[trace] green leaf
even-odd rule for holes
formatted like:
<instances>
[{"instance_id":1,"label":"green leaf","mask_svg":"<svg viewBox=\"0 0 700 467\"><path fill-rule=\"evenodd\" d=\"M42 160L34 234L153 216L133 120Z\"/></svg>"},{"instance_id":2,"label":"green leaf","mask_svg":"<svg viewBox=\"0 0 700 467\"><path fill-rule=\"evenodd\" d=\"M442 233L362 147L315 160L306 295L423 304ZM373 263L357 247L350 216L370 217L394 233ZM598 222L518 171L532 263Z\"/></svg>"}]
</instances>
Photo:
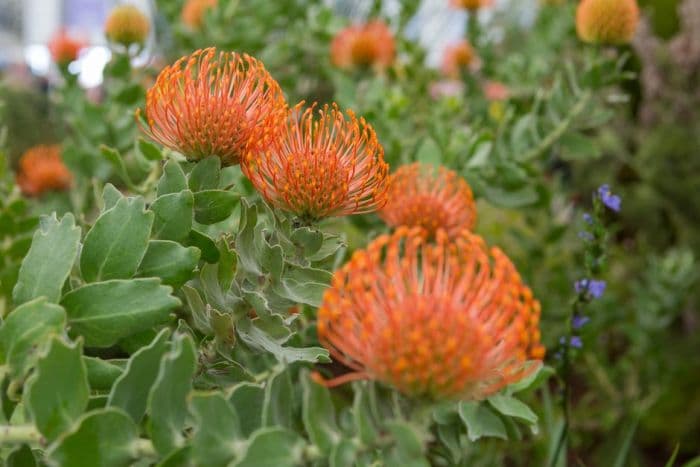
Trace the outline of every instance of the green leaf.
<instances>
[{"instance_id":1,"label":"green leaf","mask_svg":"<svg viewBox=\"0 0 700 467\"><path fill-rule=\"evenodd\" d=\"M194 216L196 221L202 224L208 225L222 221L229 217L238 203L240 196L233 192L222 190L206 190L204 191L195 192L194 197Z\"/></svg>"},{"instance_id":2,"label":"green leaf","mask_svg":"<svg viewBox=\"0 0 700 467\"><path fill-rule=\"evenodd\" d=\"M148 423L148 431L156 449L161 455L165 455L183 445L185 439L182 432L187 414L187 397L191 389L192 382L197 366L197 353L192 339L187 335L177 335L173 341L171 350L163 357L158 375L148 397L148 409L150 416Z\"/></svg>"},{"instance_id":3,"label":"green leaf","mask_svg":"<svg viewBox=\"0 0 700 467\"><path fill-rule=\"evenodd\" d=\"M104 145L100 145L100 153L112 166L117 174L129 188L133 188L134 184L129 176L121 154L115 149Z\"/></svg>"},{"instance_id":4,"label":"green leaf","mask_svg":"<svg viewBox=\"0 0 700 467\"><path fill-rule=\"evenodd\" d=\"M329 467L352 467L356 465L357 453L358 448L352 440L346 439L342 439L333 449L330 455L329 462Z\"/></svg>"},{"instance_id":5,"label":"green leaf","mask_svg":"<svg viewBox=\"0 0 700 467\"><path fill-rule=\"evenodd\" d=\"M158 375L161 360L168 348L170 331L166 328L159 333L148 346L141 348L131 356L123 373L115 382L106 405L123 409L136 423L140 422L146 410L148 395Z\"/></svg>"},{"instance_id":6,"label":"green leaf","mask_svg":"<svg viewBox=\"0 0 700 467\"><path fill-rule=\"evenodd\" d=\"M247 382L243 382L234 387L229 397L229 401L235 408L239 419L241 432L243 437L249 437L253 431L262 426L262 416L265 393L264 389L259 385Z\"/></svg>"},{"instance_id":7,"label":"green leaf","mask_svg":"<svg viewBox=\"0 0 700 467\"><path fill-rule=\"evenodd\" d=\"M207 235L196 230L191 230L188 239L190 244L198 248L201 252L202 259L211 264L217 263L220 257L220 253L215 242Z\"/></svg>"},{"instance_id":8,"label":"green leaf","mask_svg":"<svg viewBox=\"0 0 700 467\"><path fill-rule=\"evenodd\" d=\"M140 153L147 159L153 161L159 161L163 158L161 150L154 144L140 137L137 141L137 146Z\"/></svg>"},{"instance_id":9,"label":"green leaf","mask_svg":"<svg viewBox=\"0 0 700 467\"><path fill-rule=\"evenodd\" d=\"M537 415L525 404L519 400L511 396L498 393L488 398L488 401L491 406L499 412L504 415L521 419L531 425L536 425L538 420Z\"/></svg>"},{"instance_id":10,"label":"green leaf","mask_svg":"<svg viewBox=\"0 0 700 467\"><path fill-rule=\"evenodd\" d=\"M66 321L66 314L61 306L54 304L48 303L46 297L40 297L20 306L10 313L0 327L0 361L8 365L11 377L21 378L35 363L39 355L49 342L52 335L59 335L64 332Z\"/></svg>"},{"instance_id":11,"label":"green leaf","mask_svg":"<svg viewBox=\"0 0 700 467\"><path fill-rule=\"evenodd\" d=\"M110 279L128 279L134 275L146 251L153 221L154 213L145 211L145 203L143 198L121 198L114 207L104 212L97 220L86 236L81 254L80 265L83 278L86 282L95 282Z\"/></svg>"},{"instance_id":12,"label":"green leaf","mask_svg":"<svg viewBox=\"0 0 700 467\"><path fill-rule=\"evenodd\" d=\"M187 180L185 175L179 163L173 160L168 160L163 167L163 173L158 183L157 192L158 198L168 194L178 193L188 189Z\"/></svg>"},{"instance_id":13,"label":"green leaf","mask_svg":"<svg viewBox=\"0 0 700 467\"><path fill-rule=\"evenodd\" d=\"M7 467L34 467L37 465L36 460L31 448L26 444L24 444L19 447L13 450L7 457L4 466Z\"/></svg>"},{"instance_id":14,"label":"green leaf","mask_svg":"<svg viewBox=\"0 0 700 467\"><path fill-rule=\"evenodd\" d=\"M73 215L68 213L59 222L54 214L50 217L41 218L40 227L34 235L30 249L22 263L17 281L13 291L13 299L16 305L24 303L41 296L46 297L49 302L55 303L59 301L63 285L69 274L77 255L80 238L80 228L76 227Z\"/></svg>"},{"instance_id":15,"label":"green leaf","mask_svg":"<svg viewBox=\"0 0 700 467\"><path fill-rule=\"evenodd\" d=\"M194 192L206 190L213 190L219 188L221 161L217 156L210 156L196 163L189 175L189 188Z\"/></svg>"},{"instance_id":16,"label":"green leaf","mask_svg":"<svg viewBox=\"0 0 700 467\"><path fill-rule=\"evenodd\" d=\"M263 426L278 426L286 428L293 428L293 415L292 410L295 402L294 397L294 390L290 375L289 366L286 369L275 374L268 380L265 389L265 396L262 416Z\"/></svg>"},{"instance_id":17,"label":"green leaf","mask_svg":"<svg viewBox=\"0 0 700 467\"><path fill-rule=\"evenodd\" d=\"M323 246L324 240L323 232L317 229L308 227L302 227L293 231L290 238L294 244L298 246L301 250L301 257L309 257L317 253L321 248Z\"/></svg>"},{"instance_id":18,"label":"green leaf","mask_svg":"<svg viewBox=\"0 0 700 467\"><path fill-rule=\"evenodd\" d=\"M320 449L324 456L328 456L335 445L340 441L341 437L336 421L335 410L330 394L327 388L313 381L307 372L302 372L301 377L303 395L302 404L302 411L303 423L310 440Z\"/></svg>"},{"instance_id":19,"label":"green leaf","mask_svg":"<svg viewBox=\"0 0 700 467\"><path fill-rule=\"evenodd\" d=\"M139 267L138 275L144 277L157 277L161 278L163 283L175 287L179 286L183 284L192 277L193 270L197 267L200 255L200 251L194 247L184 247L178 243L172 241L162 240L151 240L148 245L147 251Z\"/></svg>"},{"instance_id":20,"label":"green leaf","mask_svg":"<svg viewBox=\"0 0 700 467\"><path fill-rule=\"evenodd\" d=\"M430 465L423 455L424 446L420 435L415 427L404 421L392 421L387 423L387 427L396 441L396 445L391 450L386 463L387 467L430 467Z\"/></svg>"},{"instance_id":21,"label":"green leaf","mask_svg":"<svg viewBox=\"0 0 700 467\"><path fill-rule=\"evenodd\" d=\"M134 444L138 441L138 428L130 418L122 411L114 408L106 408L91 412L80 419L75 429L58 440L48 451L48 456L55 465L78 467L128 467L135 458Z\"/></svg>"},{"instance_id":22,"label":"green leaf","mask_svg":"<svg viewBox=\"0 0 700 467\"><path fill-rule=\"evenodd\" d=\"M415 160L422 163L438 167L442 161L442 152L437 144L433 139L428 137L424 139L419 146L415 156Z\"/></svg>"},{"instance_id":23,"label":"green leaf","mask_svg":"<svg viewBox=\"0 0 700 467\"><path fill-rule=\"evenodd\" d=\"M103 201L102 212L103 212L114 207L119 200L123 198L122 193L110 183L107 183L104 187L102 195L102 203Z\"/></svg>"},{"instance_id":24,"label":"green leaf","mask_svg":"<svg viewBox=\"0 0 700 467\"><path fill-rule=\"evenodd\" d=\"M153 235L160 239L166 240L181 241L187 238L192 228L193 217L194 213L194 198L191 191L186 190L180 192L163 195L157 198L150 207L154 214Z\"/></svg>"},{"instance_id":25,"label":"green leaf","mask_svg":"<svg viewBox=\"0 0 700 467\"><path fill-rule=\"evenodd\" d=\"M274 283L273 290L281 296L295 302L307 304L318 308L321 304L323 294L328 287L333 276L330 272L320 269L301 267L293 267L286 270L280 284Z\"/></svg>"},{"instance_id":26,"label":"green leaf","mask_svg":"<svg viewBox=\"0 0 700 467\"><path fill-rule=\"evenodd\" d=\"M569 131L563 135L559 142L562 160L570 161L599 159L602 153L600 148L596 143L594 139L574 131Z\"/></svg>"},{"instance_id":27,"label":"green leaf","mask_svg":"<svg viewBox=\"0 0 700 467\"><path fill-rule=\"evenodd\" d=\"M160 285L160 280L153 278L146 279L114 280L85 285L66 294L61 303L66 310L72 334L85 336L86 346L105 347L113 345L120 339L151 328L168 321L169 311L180 304L179 300L171 295L172 288Z\"/></svg>"},{"instance_id":28,"label":"green leaf","mask_svg":"<svg viewBox=\"0 0 700 467\"><path fill-rule=\"evenodd\" d=\"M48 440L52 440L69 428L72 424L84 411L88 404L89 390L86 368L82 360L82 343L66 344L59 337L54 337L49 345L48 352L38 361L36 370L28 382L24 399L31 417L38 429Z\"/></svg>"},{"instance_id":29,"label":"green leaf","mask_svg":"<svg viewBox=\"0 0 700 467\"><path fill-rule=\"evenodd\" d=\"M282 428L264 428L254 433L240 459L232 463L230 467L293 467L301 464L304 446L303 441L296 433Z\"/></svg>"},{"instance_id":30,"label":"green leaf","mask_svg":"<svg viewBox=\"0 0 700 467\"><path fill-rule=\"evenodd\" d=\"M245 343L255 348L263 349L273 354L281 362L289 364L296 361L319 362L330 362L328 350L317 347L300 348L283 346L283 339L278 339L270 335L249 320L240 320L238 323L238 334Z\"/></svg>"},{"instance_id":31,"label":"green leaf","mask_svg":"<svg viewBox=\"0 0 700 467\"><path fill-rule=\"evenodd\" d=\"M259 276L263 274L256 257L255 234L255 227L257 223L257 209L254 205L250 205L246 200L242 200L240 212L239 228L236 240L237 251L239 258L239 264L243 270L252 274Z\"/></svg>"},{"instance_id":32,"label":"green leaf","mask_svg":"<svg viewBox=\"0 0 700 467\"><path fill-rule=\"evenodd\" d=\"M214 467L227 465L235 456L235 442L242 440L238 417L229 402L219 393L194 395L189 403L196 422L194 435L191 442L192 450L192 457L195 465L210 466Z\"/></svg>"},{"instance_id":33,"label":"green leaf","mask_svg":"<svg viewBox=\"0 0 700 467\"><path fill-rule=\"evenodd\" d=\"M370 389L367 383L356 383L352 412L353 412L355 428L358 436L363 443L370 445L376 440L379 435L379 431L376 427L376 421L372 413L370 397Z\"/></svg>"},{"instance_id":34,"label":"green leaf","mask_svg":"<svg viewBox=\"0 0 700 467\"><path fill-rule=\"evenodd\" d=\"M460 402L458 408L458 412L463 422L467 428L468 437L471 441L475 441L482 437L495 437L503 439L507 439L507 434L506 429L503 423L495 413L484 404L477 402Z\"/></svg>"},{"instance_id":35,"label":"green leaf","mask_svg":"<svg viewBox=\"0 0 700 467\"><path fill-rule=\"evenodd\" d=\"M94 357L89 357L85 356L83 359L87 372L89 384L91 390L98 390L105 391L111 389L115 381L122 375L123 371L122 366L117 365L109 361Z\"/></svg>"}]
</instances>

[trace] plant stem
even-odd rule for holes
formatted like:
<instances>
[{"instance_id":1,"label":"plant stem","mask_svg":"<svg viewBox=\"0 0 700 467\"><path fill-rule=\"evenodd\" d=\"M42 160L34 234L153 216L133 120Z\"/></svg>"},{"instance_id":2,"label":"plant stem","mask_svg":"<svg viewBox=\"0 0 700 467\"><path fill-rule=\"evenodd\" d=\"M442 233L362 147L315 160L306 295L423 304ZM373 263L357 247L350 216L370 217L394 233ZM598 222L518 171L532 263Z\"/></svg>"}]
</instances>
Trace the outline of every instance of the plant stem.
<instances>
[{"instance_id":1,"label":"plant stem","mask_svg":"<svg viewBox=\"0 0 700 467\"><path fill-rule=\"evenodd\" d=\"M32 425L19 425L15 426L11 425L0 425L0 445L7 444L22 444L26 443L35 444L43 444L44 440L42 436L36 428Z\"/></svg>"}]
</instances>

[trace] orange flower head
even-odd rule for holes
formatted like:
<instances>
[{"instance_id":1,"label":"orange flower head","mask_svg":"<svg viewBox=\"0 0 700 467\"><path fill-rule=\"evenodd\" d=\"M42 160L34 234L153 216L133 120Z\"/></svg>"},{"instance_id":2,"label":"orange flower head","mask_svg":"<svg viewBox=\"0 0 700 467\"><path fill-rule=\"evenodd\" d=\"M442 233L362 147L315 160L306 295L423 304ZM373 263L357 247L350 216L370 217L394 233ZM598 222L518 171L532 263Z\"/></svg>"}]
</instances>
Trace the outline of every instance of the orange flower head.
<instances>
[{"instance_id":1,"label":"orange flower head","mask_svg":"<svg viewBox=\"0 0 700 467\"><path fill-rule=\"evenodd\" d=\"M414 163L399 168L389 179L388 201L379 213L380 217L389 225L393 227L407 226L424 228L429 237L434 237L439 229L443 229L449 237L457 236L462 229L473 229L476 219L476 208L471 190L466 181L453 171L443 167L436 168L428 164Z\"/></svg>"},{"instance_id":2,"label":"orange flower head","mask_svg":"<svg viewBox=\"0 0 700 467\"><path fill-rule=\"evenodd\" d=\"M17 183L24 194L30 196L39 196L48 191L57 191L66 190L70 187L72 180L71 174L63 162L60 154L61 150L59 145L40 145L31 148L24 153L19 161L19 167L17 177Z\"/></svg>"},{"instance_id":3,"label":"orange flower head","mask_svg":"<svg viewBox=\"0 0 700 467\"><path fill-rule=\"evenodd\" d=\"M443 73L447 76L453 78L459 78L462 72L466 70L475 63L476 57L475 51L469 43L465 39L447 46L444 52L441 68Z\"/></svg>"},{"instance_id":4,"label":"orange flower head","mask_svg":"<svg viewBox=\"0 0 700 467\"><path fill-rule=\"evenodd\" d=\"M137 44L142 45L146 40L150 31L151 26L148 17L139 9L135 6L130 4L125 4L113 8L106 20L104 29L107 39L112 42L128 47L133 44Z\"/></svg>"},{"instance_id":5,"label":"orange flower head","mask_svg":"<svg viewBox=\"0 0 700 467\"><path fill-rule=\"evenodd\" d=\"M181 14L181 19L183 23L193 30L199 30L202 26L205 13L207 10L215 8L218 4L218 0L188 0L183 7Z\"/></svg>"},{"instance_id":6,"label":"orange flower head","mask_svg":"<svg viewBox=\"0 0 700 467\"><path fill-rule=\"evenodd\" d=\"M383 159L383 150L372 127L362 118L358 119L352 111L347 111L347 118L335 104L331 107L325 106L316 113L312 107L302 111L301 103L291 111L280 137L271 139L265 144L248 151L245 161L241 165L243 172L266 200L274 206L294 214L306 221L315 221L323 218L370 212L382 207L386 201L388 165Z\"/></svg>"},{"instance_id":7,"label":"orange flower head","mask_svg":"<svg viewBox=\"0 0 700 467\"><path fill-rule=\"evenodd\" d=\"M247 144L252 140L267 137L279 130L287 111L287 105L280 87L261 62L250 56L233 52L217 52L215 47L196 51L162 70L158 76L155 85L146 92L145 123L139 118L142 130L154 140L169 148L180 152L191 160L197 160L213 155L218 156L226 166L238 164Z\"/></svg>"},{"instance_id":8,"label":"orange flower head","mask_svg":"<svg viewBox=\"0 0 700 467\"><path fill-rule=\"evenodd\" d=\"M464 9L471 11L476 11L482 8L489 6L493 3L493 0L451 0L451 6L455 8Z\"/></svg>"},{"instance_id":9,"label":"orange flower head","mask_svg":"<svg viewBox=\"0 0 700 467\"><path fill-rule=\"evenodd\" d=\"M578 6L576 16L576 27L579 38L586 43L615 45L629 43L635 34L640 18L639 8L636 0L581 0Z\"/></svg>"},{"instance_id":10,"label":"orange flower head","mask_svg":"<svg viewBox=\"0 0 700 467\"><path fill-rule=\"evenodd\" d=\"M60 66L66 66L70 63L76 60L81 49L85 46L84 42L68 34L67 31L62 29L52 37L48 45L49 50L54 61Z\"/></svg>"},{"instance_id":11,"label":"orange flower head","mask_svg":"<svg viewBox=\"0 0 700 467\"><path fill-rule=\"evenodd\" d=\"M331 59L333 64L341 68L347 69L357 67L374 67L378 69L386 68L392 65L395 55L395 42L393 34L387 25L378 19L364 24L350 26L338 32L331 43Z\"/></svg>"},{"instance_id":12,"label":"orange flower head","mask_svg":"<svg viewBox=\"0 0 700 467\"><path fill-rule=\"evenodd\" d=\"M538 365L527 364L529 348L538 346L539 335L533 335L539 309L531 295L524 296L524 287L514 266L500 249L487 247L482 238L463 229L452 241L441 231L435 243L428 242L422 230L400 227L394 234L377 237L365 250L356 251L349 262L334 274L331 286L325 293L318 314L318 338L335 359L355 371L325 382L331 386L358 379L374 379L390 385L409 396L441 399L481 400L530 374Z\"/></svg>"}]
</instances>

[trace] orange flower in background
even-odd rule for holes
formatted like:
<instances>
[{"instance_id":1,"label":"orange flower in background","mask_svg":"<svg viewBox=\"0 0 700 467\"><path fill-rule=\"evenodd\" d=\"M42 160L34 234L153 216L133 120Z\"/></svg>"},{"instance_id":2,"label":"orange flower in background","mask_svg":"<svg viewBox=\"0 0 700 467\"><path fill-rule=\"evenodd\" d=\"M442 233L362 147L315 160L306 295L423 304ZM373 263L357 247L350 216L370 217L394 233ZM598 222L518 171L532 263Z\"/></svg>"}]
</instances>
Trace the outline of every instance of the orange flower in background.
<instances>
[{"instance_id":1,"label":"orange flower in background","mask_svg":"<svg viewBox=\"0 0 700 467\"><path fill-rule=\"evenodd\" d=\"M40 145L31 148L24 153L19 161L19 166L17 176L17 183L24 194L30 196L38 196L48 191L56 191L65 190L70 187L72 180L72 175L62 161L60 145Z\"/></svg>"},{"instance_id":2,"label":"orange flower in background","mask_svg":"<svg viewBox=\"0 0 700 467\"><path fill-rule=\"evenodd\" d=\"M142 45L146 40L150 31L151 26L148 17L139 9L135 6L130 4L125 4L113 8L107 18L104 29L105 35L109 41L128 47L133 44L137 44Z\"/></svg>"},{"instance_id":3,"label":"orange flower in background","mask_svg":"<svg viewBox=\"0 0 700 467\"><path fill-rule=\"evenodd\" d=\"M492 101L500 101L507 100L510 96L510 91L508 87L504 84L499 82L493 81L487 81L483 86L483 91L485 96L487 100Z\"/></svg>"},{"instance_id":4,"label":"orange flower in background","mask_svg":"<svg viewBox=\"0 0 700 467\"><path fill-rule=\"evenodd\" d=\"M387 25L378 19L364 24L350 26L338 32L331 43L331 59L333 64L341 68L348 68L369 66L381 69L391 66L395 57L395 42L393 34Z\"/></svg>"},{"instance_id":5,"label":"orange flower in background","mask_svg":"<svg viewBox=\"0 0 700 467\"><path fill-rule=\"evenodd\" d=\"M482 8L489 6L493 3L493 0L451 0L451 6L455 8L466 9L471 11L475 11Z\"/></svg>"},{"instance_id":6,"label":"orange flower in background","mask_svg":"<svg viewBox=\"0 0 700 467\"><path fill-rule=\"evenodd\" d=\"M196 30L200 29L203 23L205 12L216 7L218 3L218 0L188 0L183 7L181 14L181 18L184 24L192 29Z\"/></svg>"},{"instance_id":7,"label":"orange flower in background","mask_svg":"<svg viewBox=\"0 0 700 467\"><path fill-rule=\"evenodd\" d=\"M597 44L624 44L630 42L636 31L640 18L640 13L636 0L582 0L578 6L576 16L576 27L579 38L585 42Z\"/></svg>"},{"instance_id":8,"label":"orange flower in background","mask_svg":"<svg viewBox=\"0 0 700 467\"><path fill-rule=\"evenodd\" d=\"M81 49L85 46L84 42L68 34L67 31L62 29L53 36L48 45L52 58L59 66L66 66L70 63L76 60Z\"/></svg>"},{"instance_id":9,"label":"orange flower in background","mask_svg":"<svg viewBox=\"0 0 700 467\"><path fill-rule=\"evenodd\" d=\"M430 165L416 163L402 166L389 178L388 202L379 213L380 217L389 225L393 227L405 226L412 227L423 227L430 237L434 237L438 230L443 228L449 237L457 236L462 229L472 229L476 221L476 208L471 190L467 182L455 172L444 167L436 168Z\"/></svg>"},{"instance_id":10,"label":"orange flower in background","mask_svg":"<svg viewBox=\"0 0 700 467\"><path fill-rule=\"evenodd\" d=\"M441 67L442 72L447 76L453 78L459 78L464 71L468 70L469 67L474 65L477 58L475 51L469 43L465 40L460 41L447 46L444 52Z\"/></svg>"},{"instance_id":11,"label":"orange flower in background","mask_svg":"<svg viewBox=\"0 0 700 467\"><path fill-rule=\"evenodd\" d=\"M139 119L143 131L160 144L182 153L190 160L196 160L213 155L220 157L225 165L236 165L250 140L266 137L278 131L287 111L287 105L279 85L270 75L261 62L250 56L233 52L217 52L215 48L208 48L184 57L161 71L154 86L147 91L145 115L146 125Z\"/></svg>"},{"instance_id":12,"label":"orange flower in background","mask_svg":"<svg viewBox=\"0 0 700 467\"><path fill-rule=\"evenodd\" d=\"M373 129L363 118L357 119L352 111L347 111L347 118L335 105L331 107L325 106L316 113L313 107L303 111L300 104L290 112L281 135L256 148L249 151L241 165L243 172L266 200L274 206L297 215L306 221L316 221L323 218L371 212L383 206L386 200L388 166L384 161L382 148Z\"/></svg>"},{"instance_id":13,"label":"orange flower in background","mask_svg":"<svg viewBox=\"0 0 700 467\"><path fill-rule=\"evenodd\" d=\"M442 399L480 400L529 374L538 366L526 364L527 359L543 352L527 352L532 348L539 348L538 319L539 307L531 296L523 296L524 287L514 266L501 250L487 247L482 238L463 229L452 242L440 231L436 243L429 243L421 230L401 227L392 235L381 235L364 250L356 251L349 262L334 274L331 286L325 293L318 314L318 336L334 358L355 371L325 382L331 386L358 379L374 379L390 385L409 396Z\"/></svg>"}]
</instances>

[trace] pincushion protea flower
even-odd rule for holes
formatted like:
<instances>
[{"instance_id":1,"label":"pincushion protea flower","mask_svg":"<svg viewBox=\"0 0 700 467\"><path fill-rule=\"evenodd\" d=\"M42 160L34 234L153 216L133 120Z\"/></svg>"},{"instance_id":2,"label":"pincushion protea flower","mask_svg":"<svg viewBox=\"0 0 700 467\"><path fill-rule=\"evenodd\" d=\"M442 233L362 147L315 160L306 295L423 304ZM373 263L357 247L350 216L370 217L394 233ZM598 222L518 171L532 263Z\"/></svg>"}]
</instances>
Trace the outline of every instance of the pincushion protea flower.
<instances>
[{"instance_id":1,"label":"pincushion protea flower","mask_svg":"<svg viewBox=\"0 0 700 467\"><path fill-rule=\"evenodd\" d=\"M86 45L81 41L67 33L67 31L62 29L52 37L48 45L52 58L59 66L66 66L70 63L76 60L81 49Z\"/></svg>"},{"instance_id":2,"label":"pincushion protea flower","mask_svg":"<svg viewBox=\"0 0 700 467\"><path fill-rule=\"evenodd\" d=\"M291 111L280 135L249 151L241 165L242 170L262 196L272 205L295 214L306 222L312 222L323 218L370 212L382 207L386 201L388 164L384 163L383 150L372 127L362 118L357 119L352 111L347 111L347 119L335 104L331 107L325 106L317 112L311 107L302 112L301 103Z\"/></svg>"},{"instance_id":3,"label":"pincushion protea flower","mask_svg":"<svg viewBox=\"0 0 700 467\"><path fill-rule=\"evenodd\" d=\"M465 39L452 44L448 45L444 52L441 67L442 72L447 76L453 78L459 78L464 71L475 64L477 58L473 48Z\"/></svg>"},{"instance_id":4,"label":"pincushion protea flower","mask_svg":"<svg viewBox=\"0 0 700 467\"><path fill-rule=\"evenodd\" d=\"M205 11L214 8L218 5L218 0L188 0L182 8L181 17L183 23L192 29L196 30L200 29L203 23Z\"/></svg>"},{"instance_id":5,"label":"pincushion protea flower","mask_svg":"<svg viewBox=\"0 0 700 467\"><path fill-rule=\"evenodd\" d=\"M579 38L585 42L599 44L626 44L633 38L639 22L640 14L636 0L580 0L576 15L576 27Z\"/></svg>"},{"instance_id":6,"label":"pincushion protea flower","mask_svg":"<svg viewBox=\"0 0 700 467\"><path fill-rule=\"evenodd\" d=\"M236 165L250 141L276 133L287 112L287 106L279 85L270 75L261 62L250 56L233 52L218 52L213 48L196 51L162 70L152 88L147 91L145 115L146 125L139 119L142 130L156 141L167 147L180 152L193 161L213 155L220 157L225 165Z\"/></svg>"},{"instance_id":7,"label":"pincushion protea flower","mask_svg":"<svg viewBox=\"0 0 700 467\"><path fill-rule=\"evenodd\" d=\"M358 379L375 379L390 385L409 396L442 399L479 400L528 375L536 366L526 364L529 349L538 335L531 336L534 323L539 319L531 295L523 297L524 287L513 265L499 249L487 247L481 238L464 230L452 242L443 234L439 234L436 243L429 243L421 230L402 227L393 234L380 236L364 250L356 251L349 263L335 273L331 286L325 293L318 315L318 336L334 358L355 371L325 382L331 386Z\"/></svg>"},{"instance_id":8,"label":"pincushion protea flower","mask_svg":"<svg viewBox=\"0 0 700 467\"><path fill-rule=\"evenodd\" d=\"M31 148L24 153L19 161L19 167L17 177L17 183L24 194L30 196L38 196L48 191L56 191L65 190L70 187L72 180L71 174L63 162L60 154L61 150L59 145L40 145Z\"/></svg>"},{"instance_id":9,"label":"pincushion protea flower","mask_svg":"<svg viewBox=\"0 0 700 467\"><path fill-rule=\"evenodd\" d=\"M466 10L475 11L483 7L490 6L493 2L493 0L451 0L451 5L455 8L468 9Z\"/></svg>"},{"instance_id":10,"label":"pincushion protea flower","mask_svg":"<svg viewBox=\"0 0 700 467\"><path fill-rule=\"evenodd\" d=\"M395 55L395 42L393 34L387 25L378 19L364 24L350 26L338 32L331 43L331 59L333 64L341 68L348 68L370 66L380 69L389 67L393 63Z\"/></svg>"},{"instance_id":11,"label":"pincushion protea flower","mask_svg":"<svg viewBox=\"0 0 700 467\"><path fill-rule=\"evenodd\" d=\"M472 229L476 220L476 208L471 190L466 181L453 171L443 167L436 168L428 164L415 163L400 167L389 179L388 201L379 213L380 217L389 225L393 227L405 226L412 227L422 227L432 238L440 228L445 230L449 237L457 236L462 229Z\"/></svg>"}]
</instances>

